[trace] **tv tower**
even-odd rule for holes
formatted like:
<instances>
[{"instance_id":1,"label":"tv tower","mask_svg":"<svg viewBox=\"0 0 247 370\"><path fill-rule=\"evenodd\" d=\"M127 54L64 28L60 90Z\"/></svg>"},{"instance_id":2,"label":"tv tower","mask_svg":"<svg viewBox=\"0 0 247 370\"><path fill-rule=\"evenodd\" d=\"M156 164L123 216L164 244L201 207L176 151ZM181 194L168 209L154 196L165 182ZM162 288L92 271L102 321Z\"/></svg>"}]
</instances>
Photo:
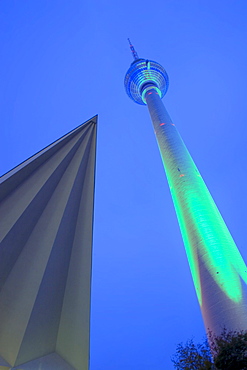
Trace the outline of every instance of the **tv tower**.
<instances>
[{"instance_id":1,"label":"tv tower","mask_svg":"<svg viewBox=\"0 0 247 370\"><path fill-rule=\"evenodd\" d=\"M206 330L210 330L216 334L220 334L224 328L231 330L247 330L247 267L239 251L196 166L161 100L167 91L169 83L168 75L162 66L155 61L139 58L129 39L130 46L134 59L126 74L124 83L128 96L136 103L148 106L160 152L166 173L183 239L197 295L201 309Z\"/></svg>"}]
</instances>

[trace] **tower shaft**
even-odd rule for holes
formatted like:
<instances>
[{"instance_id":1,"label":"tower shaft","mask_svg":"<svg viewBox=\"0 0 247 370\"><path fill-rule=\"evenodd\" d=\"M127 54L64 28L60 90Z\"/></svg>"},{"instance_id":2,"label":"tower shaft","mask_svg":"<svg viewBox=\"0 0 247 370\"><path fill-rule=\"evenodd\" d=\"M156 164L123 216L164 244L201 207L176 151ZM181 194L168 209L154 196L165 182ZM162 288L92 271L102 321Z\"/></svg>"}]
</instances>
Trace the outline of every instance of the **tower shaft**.
<instances>
[{"instance_id":1,"label":"tower shaft","mask_svg":"<svg viewBox=\"0 0 247 370\"><path fill-rule=\"evenodd\" d=\"M165 169L178 219L197 295L202 311L205 327L219 335L224 327L230 330L247 330L247 293L246 289L247 277L247 268L222 217L219 212L199 172L170 117L167 112L156 89L149 87L144 96L151 116L160 152Z\"/></svg>"}]
</instances>

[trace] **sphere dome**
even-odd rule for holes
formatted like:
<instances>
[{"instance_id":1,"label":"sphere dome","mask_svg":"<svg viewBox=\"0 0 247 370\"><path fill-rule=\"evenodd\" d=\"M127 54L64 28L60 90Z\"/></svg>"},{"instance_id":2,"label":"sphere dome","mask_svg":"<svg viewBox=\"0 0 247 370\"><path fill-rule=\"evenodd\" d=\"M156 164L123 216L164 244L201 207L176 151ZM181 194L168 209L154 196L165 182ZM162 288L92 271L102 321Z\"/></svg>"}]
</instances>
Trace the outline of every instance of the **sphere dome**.
<instances>
[{"instance_id":1,"label":"sphere dome","mask_svg":"<svg viewBox=\"0 0 247 370\"><path fill-rule=\"evenodd\" d=\"M161 98L166 94L169 84L169 79L167 74L165 70L161 65L154 61L142 59L136 59L131 65L126 74L124 83L126 91L129 97L134 101L139 104L144 105L146 104L145 98L145 94L147 90L151 88L155 88L159 94Z\"/></svg>"}]
</instances>

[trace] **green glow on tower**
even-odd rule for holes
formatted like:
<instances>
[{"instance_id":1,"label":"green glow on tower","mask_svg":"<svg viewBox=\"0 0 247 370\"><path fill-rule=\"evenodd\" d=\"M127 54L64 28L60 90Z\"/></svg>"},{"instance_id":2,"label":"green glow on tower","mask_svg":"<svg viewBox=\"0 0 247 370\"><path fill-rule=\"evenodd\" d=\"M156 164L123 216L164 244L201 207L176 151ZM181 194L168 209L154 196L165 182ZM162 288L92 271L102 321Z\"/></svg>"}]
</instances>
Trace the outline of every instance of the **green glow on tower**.
<instances>
[{"instance_id":1,"label":"green glow on tower","mask_svg":"<svg viewBox=\"0 0 247 370\"><path fill-rule=\"evenodd\" d=\"M220 289L232 300L237 303L241 301L243 296L242 291L242 280L247 284L247 268L223 219L198 170L174 125L171 120L155 90L150 94L146 95L146 97L152 118L159 147L175 207L189 262L196 291L200 305L202 305L202 286L201 267L202 263ZM156 107L156 111L152 108Z\"/></svg>"},{"instance_id":2,"label":"green glow on tower","mask_svg":"<svg viewBox=\"0 0 247 370\"><path fill-rule=\"evenodd\" d=\"M247 282L247 267L241 256L229 231L192 159L188 154L190 161L191 168L194 168L194 173L183 173L184 177L177 171L170 172L169 168L172 164L166 162L164 158L165 154L161 152L161 154L169 183L185 246L199 302L202 304L201 287L201 280L198 265L198 256L200 256L210 274L221 290L233 301L238 302L242 299L242 288L241 277L246 284ZM173 130L177 130L174 126Z\"/></svg>"}]
</instances>

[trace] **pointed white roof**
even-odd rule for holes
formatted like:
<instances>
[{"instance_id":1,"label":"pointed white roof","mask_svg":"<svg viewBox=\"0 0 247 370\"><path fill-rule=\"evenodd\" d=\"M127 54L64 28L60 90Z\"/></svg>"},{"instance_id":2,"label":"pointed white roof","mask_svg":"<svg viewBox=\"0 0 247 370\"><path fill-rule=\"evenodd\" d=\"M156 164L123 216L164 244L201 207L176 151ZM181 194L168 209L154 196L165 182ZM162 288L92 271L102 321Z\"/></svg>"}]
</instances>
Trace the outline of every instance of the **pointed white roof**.
<instances>
[{"instance_id":1,"label":"pointed white roof","mask_svg":"<svg viewBox=\"0 0 247 370\"><path fill-rule=\"evenodd\" d=\"M94 185L96 134L97 115L95 116L18 166L2 177L0 187L0 216L2 221L0 228L0 365L6 366L6 362L12 367L25 370L32 369L88 369L89 353L89 331L91 263ZM56 362L61 364L55 367Z\"/></svg>"}]
</instances>

